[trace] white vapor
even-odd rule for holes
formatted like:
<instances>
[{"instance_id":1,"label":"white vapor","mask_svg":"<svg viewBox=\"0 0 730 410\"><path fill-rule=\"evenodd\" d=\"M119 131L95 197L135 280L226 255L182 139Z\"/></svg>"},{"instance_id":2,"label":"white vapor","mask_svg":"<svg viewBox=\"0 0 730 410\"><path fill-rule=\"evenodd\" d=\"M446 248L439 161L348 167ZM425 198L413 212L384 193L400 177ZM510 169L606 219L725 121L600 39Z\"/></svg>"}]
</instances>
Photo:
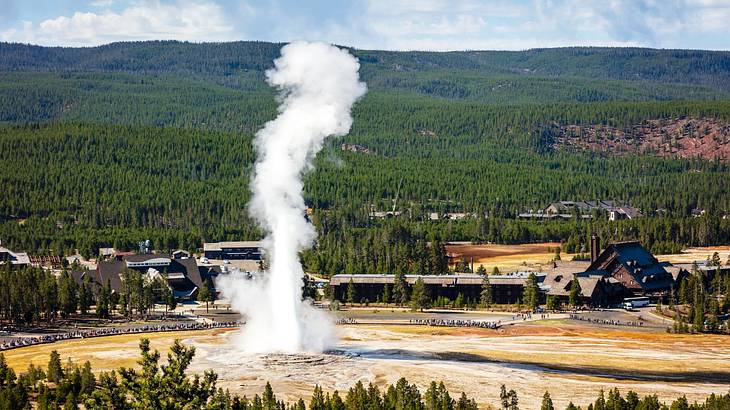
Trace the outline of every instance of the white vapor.
<instances>
[{"instance_id":1,"label":"white vapor","mask_svg":"<svg viewBox=\"0 0 730 410\"><path fill-rule=\"evenodd\" d=\"M303 270L299 261L299 252L311 245L316 235L314 228L304 217L305 209L302 175L312 168L312 161L328 136L347 134L352 124L351 109L354 103L366 93L366 85L358 80L359 62L346 51L325 43L295 42L283 47L274 68L266 72L267 82L280 90L279 115L258 132L254 143L258 155L251 186L253 195L249 207L249 212L267 234L264 242L265 254L271 266L261 282L253 282L242 277L221 275L217 288L231 301L232 307L246 315L246 323L242 331L244 348L249 352L276 352L323 351L332 340L331 321L324 312L317 310L308 303L301 300Z\"/></svg>"}]
</instances>

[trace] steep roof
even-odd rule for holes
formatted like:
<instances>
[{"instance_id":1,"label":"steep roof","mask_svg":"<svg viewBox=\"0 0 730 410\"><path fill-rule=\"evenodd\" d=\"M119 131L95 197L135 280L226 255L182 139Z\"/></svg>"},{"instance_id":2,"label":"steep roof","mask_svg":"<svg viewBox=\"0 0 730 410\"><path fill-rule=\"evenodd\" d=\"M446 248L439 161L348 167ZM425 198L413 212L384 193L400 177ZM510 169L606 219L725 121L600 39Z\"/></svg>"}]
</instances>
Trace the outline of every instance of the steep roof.
<instances>
[{"instance_id":1,"label":"steep roof","mask_svg":"<svg viewBox=\"0 0 730 410\"><path fill-rule=\"evenodd\" d=\"M579 284L581 288L581 295L588 298L592 297L596 288L602 280L610 274L606 271L601 270L597 271L590 271L570 273L558 272L549 272L545 278L542 287L548 289L547 294L557 296L567 296L570 294L571 284L574 276L577 276Z\"/></svg>"},{"instance_id":2,"label":"steep roof","mask_svg":"<svg viewBox=\"0 0 730 410\"><path fill-rule=\"evenodd\" d=\"M661 263L637 241L628 241L610 244L589 267L588 270L599 270L604 269L613 270L609 267L617 263L622 265L623 269L633 276L637 284L645 291L658 291L670 289L674 282L674 278L665 268L666 264Z\"/></svg>"},{"instance_id":3,"label":"steep roof","mask_svg":"<svg viewBox=\"0 0 730 410\"><path fill-rule=\"evenodd\" d=\"M152 268L162 273L166 273L169 277L168 282L175 288L183 289L187 292L191 289L195 289L199 288L203 285L203 281L195 259L171 259L168 265ZM127 262L138 263L161 258L163 259L169 257L166 255L134 255L126 258L122 262L117 260L101 262L98 265L96 275L98 282L103 285L109 279L113 290L120 292L122 288L121 273L128 268ZM140 266L133 266L129 269L134 269L138 271L147 272L148 267Z\"/></svg>"},{"instance_id":4,"label":"steep roof","mask_svg":"<svg viewBox=\"0 0 730 410\"><path fill-rule=\"evenodd\" d=\"M81 285L87 276L90 278L91 284L96 286L100 285L98 281L97 276L95 271L83 270L71 270L70 274L74 281L77 285Z\"/></svg>"},{"instance_id":5,"label":"steep roof","mask_svg":"<svg viewBox=\"0 0 730 410\"><path fill-rule=\"evenodd\" d=\"M122 282L120 276L121 272L126 268L126 263L122 261L113 260L111 261L100 262L97 267L97 279L103 286L109 280L112 289L117 292L120 292L122 288Z\"/></svg>"}]
</instances>

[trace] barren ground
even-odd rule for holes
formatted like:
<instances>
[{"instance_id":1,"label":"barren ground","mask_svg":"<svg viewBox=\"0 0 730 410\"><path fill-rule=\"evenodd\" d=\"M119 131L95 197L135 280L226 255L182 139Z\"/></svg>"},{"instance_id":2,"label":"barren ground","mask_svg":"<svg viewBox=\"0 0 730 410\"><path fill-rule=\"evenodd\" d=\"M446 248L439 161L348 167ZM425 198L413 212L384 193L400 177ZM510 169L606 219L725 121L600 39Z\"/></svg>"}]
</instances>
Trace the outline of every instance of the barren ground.
<instances>
[{"instance_id":1,"label":"barren ground","mask_svg":"<svg viewBox=\"0 0 730 410\"><path fill-rule=\"evenodd\" d=\"M554 249L561 245L558 243L538 243L534 244L507 245L489 244L478 245L464 244L452 244L446 246L447 252L457 257L464 257L468 262L473 259L475 270L482 264L490 272L495 266L504 272L523 270L529 267L535 269L542 265L547 265L549 261L553 259L555 254ZM561 257L569 260L571 256L562 252Z\"/></svg>"},{"instance_id":2,"label":"barren ground","mask_svg":"<svg viewBox=\"0 0 730 410\"><path fill-rule=\"evenodd\" d=\"M590 125L586 126L572 125L556 127L555 149L579 150L600 152L612 155L647 154L665 157L718 159L725 160L730 159L730 126L728 122L712 118L665 118L652 120L623 129L605 125Z\"/></svg>"},{"instance_id":3,"label":"barren ground","mask_svg":"<svg viewBox=\"0 0 730 410\"><path fill-rule=\"evenodd\" d=\"M625 392L631 389L643 394L657 394L664 400L685 394L692 400L698 400L713 392L724 393L730 389L730 338L721 336L672 335L640 329L599 327L573 321L549 320L506 327L498 331L469 328L450 328L402 325L347 325L338 327L341 338L336 348L340 354L284 356L279 355L253 356L242 353L232 346L233 331L186 332L149 334L153 347L163 349L178 337L198 350L191 369L197 373L212 367L218 373L220 386L251 397L269 380L280 398L288 400L303 396L308 398L314 385L319 384L326 390L345 390L358 380L384 386L404 377L424 388L432 380L443 380L454 394L464 391L483 405L498 403L499 388L503 383L517 391L523 408L536 408L545 390L550 391L558 408L563 408L569 401L586 406L601 389L616 387ZM54 349L75 361L90 360L95 369L106 370L122 366L136 366L138 335L123 335L29 347L5 352L10 366L21 371L31 362L46 365L50 351Z\"/></svg>"},{"instance_id":4,"label":"barren ground","mask_svg":"<svg viewBox=\"0 0 730 410\"><path fill-rule=\"evenodd\" d=\"M521 270L540 270L546 268L554 257L554 249L560 245L559 243L537 243L535 244L507 245L487 244L482 245L460 244L446 245L447 252L457 257L463 256L469 261L474 258L475 269L482 264L490 272L496 265L503 273ZM660 261L668 261L674 263L690 263L696 260L704 260L715 252L719 253L722 263L726 262L730 253L730 245L724 246L702 247L689 248L678 254L656 255ZM561 258L565 261L570 261L572 254L561 253Z\"/></svg>"}]
</instances>

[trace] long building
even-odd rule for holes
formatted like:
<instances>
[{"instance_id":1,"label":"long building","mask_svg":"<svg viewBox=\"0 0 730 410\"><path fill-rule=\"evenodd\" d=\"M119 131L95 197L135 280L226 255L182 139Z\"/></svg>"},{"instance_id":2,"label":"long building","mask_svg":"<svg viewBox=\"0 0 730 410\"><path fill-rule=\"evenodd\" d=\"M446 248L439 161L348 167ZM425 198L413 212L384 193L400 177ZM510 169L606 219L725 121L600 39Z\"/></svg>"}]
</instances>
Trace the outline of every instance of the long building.
<instances>
[{"instance_id":1,"label":"long building","mask_svg":"<svg viewBox=\"0 0 730 410\"><path fill-rule=\"evenodd\" d=\"M226 260L261 260L262 253L261 250L262 246L260 241L238 241L234 242L204 243L204 256L209 259Z\"/></svg>"},{"instance_id":2,"label":"long building","mask_svg":"<svg viewBox=\"0 0 730 410\"><path fill-rule=\"evenodd\" d=\"M442 296L454 300L461 294L464 299L479 300L482 288L483 276L475 274L460 274L456 275L405 275L405 281L411 288L419 278L423 280L430 296L434 299ZM372 275L368 274L352 275L334 275L329 282L336 300L345 301L347 298L347 289L351 280L355 287L358 301L374 302L382 296L386 285L392 290L396 275ZM529 272L521 272L512 274L488 276L491 286L493 303L501 304L515 304L521 297ZM544 274L536 274L539 284L544 280Z\"/></svg>"}]
</instances>

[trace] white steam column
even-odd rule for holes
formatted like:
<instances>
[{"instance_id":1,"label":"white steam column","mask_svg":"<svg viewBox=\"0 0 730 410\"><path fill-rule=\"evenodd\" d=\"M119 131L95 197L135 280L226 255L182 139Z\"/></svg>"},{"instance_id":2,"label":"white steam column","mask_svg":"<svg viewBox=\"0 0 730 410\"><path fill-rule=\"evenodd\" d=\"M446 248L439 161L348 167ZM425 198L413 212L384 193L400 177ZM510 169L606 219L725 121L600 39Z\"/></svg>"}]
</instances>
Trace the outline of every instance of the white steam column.
<instances>
[{"instance_id":1,"label":"white steam column","mask_svg":"<svg viewBox=\"0 0 730 410\"><path fill-rule=\"evenodd\" d=\"M266 233L264 241L265 254L270 263L270 270L262 282L256 283L237 275L221 275L216 286L231 303L233 308L245 314L247 322L242 331L244 349L249 352L279 352L322 351L331 341L331 321L324 313L301 301L301 291L303 272L298 255L302 249L310 247L316 235L314 228L305 218L302 175L312 168L312 161L328 136L347 134L352 124L351 109L354 103L366 93L366 85L358 80L359 62L345 50L323 43L295 42L282 47L280 58L274 61L274 68L266 72L267 82L280 90L279 115L256 134L255 147L258 155L251 186L253 195L249 207L250 213Z\"/></svg>"}]
</instances>

